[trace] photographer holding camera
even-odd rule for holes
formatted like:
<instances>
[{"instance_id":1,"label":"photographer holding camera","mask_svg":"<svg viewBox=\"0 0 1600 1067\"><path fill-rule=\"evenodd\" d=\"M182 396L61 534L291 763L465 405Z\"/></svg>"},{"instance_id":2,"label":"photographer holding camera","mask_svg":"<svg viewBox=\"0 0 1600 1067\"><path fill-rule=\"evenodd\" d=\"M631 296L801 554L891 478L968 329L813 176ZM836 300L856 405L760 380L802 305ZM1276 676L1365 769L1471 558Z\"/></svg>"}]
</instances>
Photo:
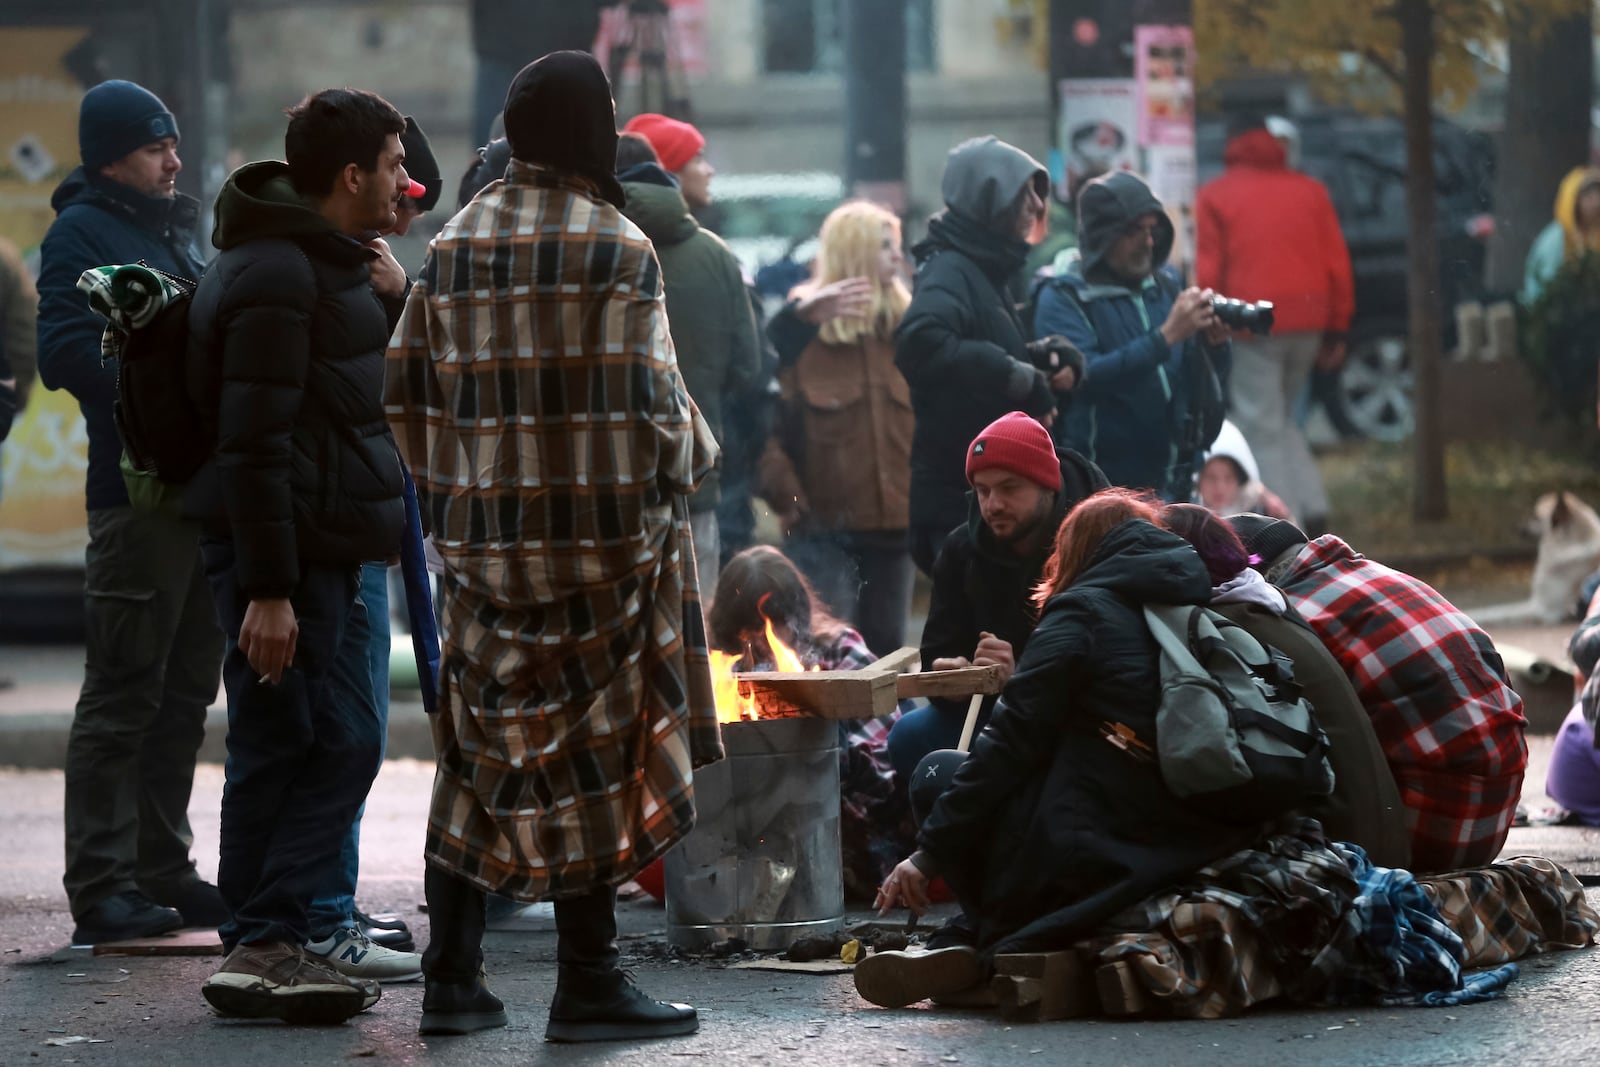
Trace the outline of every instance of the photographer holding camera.
<instances>
[{"instance_id":1,"label":"photographer holding camera","mask_svg":"<svg viewBox=\"0 0 1600 1067\"><path fill-rule=\"evenodd\" d=\"M1113 172L1085 184L1078 201L1080 247L1058 257L1054 277L1040 291L1033 326L1036 337L1061 336L1084 354L1088 369L1064 421L1053 428L1058 441L1099 465L1112 485L1155 490L1170 501L1189 501L1200 460L1219 429L1231 356L1230 330L1218 317L1212 291L1182 287L1176 273L1165 265L1174 243L1174 227L1148 185L1133 173Z\"/></svg>"}]
</instances>

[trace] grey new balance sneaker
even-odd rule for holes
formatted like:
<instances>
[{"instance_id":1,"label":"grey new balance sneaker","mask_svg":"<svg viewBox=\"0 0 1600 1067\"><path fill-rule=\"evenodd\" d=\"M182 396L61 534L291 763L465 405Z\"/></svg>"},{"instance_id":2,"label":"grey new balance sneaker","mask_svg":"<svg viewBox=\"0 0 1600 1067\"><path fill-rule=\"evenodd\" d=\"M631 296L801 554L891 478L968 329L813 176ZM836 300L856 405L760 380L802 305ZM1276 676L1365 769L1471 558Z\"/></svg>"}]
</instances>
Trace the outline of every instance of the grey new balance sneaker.
<instances>
[{"instance_id":1,"label":"grey new balance sneaker","mask_svg":"<svg viewBox=\"0 0 1600 1067\"><path fill-rule=\"evenodd\" d=\"M305 950L308 957L319 960L346 976L388 982L405 982L419 980L422 975L421 957L419 953L398 951L376 943L355 925L338 928L325 939L307 943Z\"/></svg>"},{"instance_id":2,"label":"grey new balance sneaker","mask_svg":"<svg viewBox=\"0 0 1600 1067\"><path fill-rule=\"evenodd\" d=\"M308 958L300 946L281 942L238 945L223 962L222 968L203 983L202 995L220 1015L250 1018L277 1018L291 1023L338 1024L373 1005L381 994L377 982L351 978L337 972L322 961Z\"/></svg>"}]
</instances>

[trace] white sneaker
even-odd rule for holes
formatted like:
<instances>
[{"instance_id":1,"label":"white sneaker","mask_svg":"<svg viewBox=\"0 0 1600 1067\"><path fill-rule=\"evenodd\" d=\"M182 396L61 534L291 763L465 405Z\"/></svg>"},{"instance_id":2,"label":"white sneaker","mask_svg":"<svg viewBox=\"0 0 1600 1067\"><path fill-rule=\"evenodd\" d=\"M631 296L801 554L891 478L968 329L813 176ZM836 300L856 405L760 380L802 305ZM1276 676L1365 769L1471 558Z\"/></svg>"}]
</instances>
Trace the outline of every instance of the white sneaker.
<instances>
[{"instance_id":1,"label":"white sneaker","mask_svg":"<svg viewBox=\"0 0 1600 1067\"><path fill-rule=\"evenodd\" d=\"M342 974L350 977L372 979L382 982L405 982L417 980L422 976L421 956L417 953L392 950L376 943L353 926L345 926L335 930L330 936L320 941L308 942L305 947L307 955L321 960Z\"/></svg>"}]
</instances>

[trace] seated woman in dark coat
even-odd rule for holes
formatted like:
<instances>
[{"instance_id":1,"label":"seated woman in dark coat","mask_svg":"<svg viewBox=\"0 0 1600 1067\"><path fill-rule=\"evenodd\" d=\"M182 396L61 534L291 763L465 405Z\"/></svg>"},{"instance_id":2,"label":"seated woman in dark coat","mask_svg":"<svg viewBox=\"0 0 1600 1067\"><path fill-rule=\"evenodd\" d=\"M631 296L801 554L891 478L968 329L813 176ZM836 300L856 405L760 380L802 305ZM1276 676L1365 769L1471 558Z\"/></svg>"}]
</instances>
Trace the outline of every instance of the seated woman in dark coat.
<instances>
[{"instance_id":1,"label":"seated woman in dark coat","mask_svg":"<svg viewBox=\"0 0 1600 1067\"><path fill-rule=\"evenodd\" d=\"M1162 528L1160 504L1149 496L1111 488L1079 504L1062 524L1037 594L1042 606L1038 626L988 725L921 828L918 850L892 872L879 893L880 911L904 905L919 914L928 907L927 882L941 875L962 904L972 943L917 954L888 952L871 955L856 968L857 990L872 1003L892 1007L960 991L982 980L989 957L998 952L1041 951L1069 946L1123 908L1250 842L1262 828L1221 823L1198 813L1165 786L1156 759L1155 722L1160 697L1158 649L1141 614L1142 604L1206 604L1213 588L1206 566L1188 543Z\"/></svg>"},{"instance_id":2,"label":"seated woman in dark coat","mask_svg":"<svg viewBox=\"0 0 1600 1067\"><path fill-rule=\"evenodd\" d=\"M1394 868L1410 867L1410 843L1399 792L1373 727L1345 671L1296 611L1289 607L1283 593L1250 567L1249 553L1231 525L1207 508L1193 504L1174 504L1164 511L1165 526L1192 544L1208 568L1214 587L1210 606L1262 643L1275 647L1293 662L1295 676L1329 740L1329 757L1334 773L1334 792L1305 812L1321 820L1329 840L1352 842L1362 846L1376 865Z\"/></svg>"}]
</instances>

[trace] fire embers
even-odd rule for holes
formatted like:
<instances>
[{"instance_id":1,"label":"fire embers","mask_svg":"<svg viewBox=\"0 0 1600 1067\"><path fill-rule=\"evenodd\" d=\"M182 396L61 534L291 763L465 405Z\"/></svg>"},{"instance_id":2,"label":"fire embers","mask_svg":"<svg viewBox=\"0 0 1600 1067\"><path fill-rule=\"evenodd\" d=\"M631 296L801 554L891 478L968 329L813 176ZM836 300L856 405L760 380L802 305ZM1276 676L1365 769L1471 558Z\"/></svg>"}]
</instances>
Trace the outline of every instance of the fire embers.
<instances>
[{"instance_id":1,"label":"fire embers","mask_svg":"<svg viewBox=\"0 0 1600 1067\"><path fill-rule=\"evenodd\" d=\"M743 654L731 654L714 649L710 650L710 662L718 720L724 724L778 717L771 707L763 707L749 689L741 686L736 673L757 670L757 663L765 660L748 644ZM782 641L777 634L772 621L763 611L766 647L770 652L770 670L785 673L806 673L819 671L818 666L807 667L798 652ZM760 602L763 610L767 599L765 595Z\"/></svg>"}]
</instances>

